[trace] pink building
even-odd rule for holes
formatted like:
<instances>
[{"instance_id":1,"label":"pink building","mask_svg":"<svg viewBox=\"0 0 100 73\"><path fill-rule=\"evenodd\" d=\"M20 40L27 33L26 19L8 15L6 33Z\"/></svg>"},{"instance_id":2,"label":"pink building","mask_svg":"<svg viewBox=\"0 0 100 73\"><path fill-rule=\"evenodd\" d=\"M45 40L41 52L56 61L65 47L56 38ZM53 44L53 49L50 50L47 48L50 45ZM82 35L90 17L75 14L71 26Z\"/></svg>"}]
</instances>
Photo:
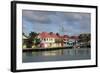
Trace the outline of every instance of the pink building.
<instances>
[{"instance_id":1,"label":"pink building","mask_svg":"<svg viewBox=\"0 0 100 73\"><path fill-rule=\"evenodd\" d=\"M51 47L49 48L54 47L63 47L64 42L68 40L68 36L66 35L61 36L54 33L41 32L43 33L39 33L38 37L41 41L41 42L40 46L46 48L47 47ZM57 42L57 40L64 40L61 42Z\"/></svg>"}]
</instances>

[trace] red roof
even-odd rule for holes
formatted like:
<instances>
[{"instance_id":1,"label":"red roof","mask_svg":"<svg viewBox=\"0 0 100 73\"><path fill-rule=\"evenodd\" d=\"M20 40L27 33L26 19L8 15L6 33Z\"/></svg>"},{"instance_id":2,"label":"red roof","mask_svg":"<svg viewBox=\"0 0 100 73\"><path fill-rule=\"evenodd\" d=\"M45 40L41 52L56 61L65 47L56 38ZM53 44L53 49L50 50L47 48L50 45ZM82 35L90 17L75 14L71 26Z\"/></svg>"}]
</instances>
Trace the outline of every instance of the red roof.
<instances>
[{"instance_id":1,"label":"red roof","mask_svg":"<svg viewBox=\"0 0 100 73\"><path fill-rule=\"evenodd\" d=\"M77 36L71 36L70 39L79 39L79 37Z\"/></svg>"},{"instance_id":2,"label":"red roof","mask_svg":"<svg viewBox=\"0 0 100 73\"><path fill-rule=\"evenodd\" d=\"M69 36L67 35L63 35L63 36L55 34L56 33L50 33L52 34L45 32L43 32L38 35L40 38L69 38Z\"/></svg>"},{"instance_id":3,"label":"red roof","mask_svg":"<svg viewBox=\"0 0 100 73\"><path fill-rule=\"evenodd\" d=\"M63 38L69 38L69 36L67 35L63 35Z\"/></svg>"}]
</instances>

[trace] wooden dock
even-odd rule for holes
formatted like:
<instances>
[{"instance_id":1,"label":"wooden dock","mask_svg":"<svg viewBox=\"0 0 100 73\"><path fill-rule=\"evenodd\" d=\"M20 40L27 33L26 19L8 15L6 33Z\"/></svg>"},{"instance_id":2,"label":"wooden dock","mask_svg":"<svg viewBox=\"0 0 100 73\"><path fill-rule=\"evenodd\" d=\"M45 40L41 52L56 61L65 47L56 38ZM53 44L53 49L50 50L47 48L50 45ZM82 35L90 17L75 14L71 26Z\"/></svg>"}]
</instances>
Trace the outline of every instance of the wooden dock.
<instances>
[{"instance_id":1,"label":"wooden dock","mask_svg":"<svg viewBox=\"0 0 100 73\"><path fill-rule=\"evenodd\" d=\"M55 50L68 49L72 49L72 47L57 47L55 48L27 48L23 49L23 52L27 52L36 51L51 51Z\"/></svg>"}]
</instances>

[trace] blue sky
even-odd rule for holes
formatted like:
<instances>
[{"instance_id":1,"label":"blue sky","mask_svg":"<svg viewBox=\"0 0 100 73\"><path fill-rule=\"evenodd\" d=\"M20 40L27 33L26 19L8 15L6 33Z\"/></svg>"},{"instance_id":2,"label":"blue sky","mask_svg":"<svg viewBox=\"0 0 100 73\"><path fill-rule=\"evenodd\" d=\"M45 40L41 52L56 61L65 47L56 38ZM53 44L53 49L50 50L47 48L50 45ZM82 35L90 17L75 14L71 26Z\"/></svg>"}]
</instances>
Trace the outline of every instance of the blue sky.
<instances>
[{"instance_id":1,"label":"blue sky","mask_svg":"<svg viewBox=\"0 0 100 73\"><path fill-rule=\"evenodd\" d=\"M22 13L22 21L23 29L22 29L24 33L28 35L31 31L38 32L38 33L43 32L52 32L61 34L72 35L77 35L81 33L90 33L91 27L91 22L90 24L91 20L91 16L90 13L82 13L70 12L66 12L50 11L45 11L29 10L23 10Z\"/></svg>"}]
</instances>

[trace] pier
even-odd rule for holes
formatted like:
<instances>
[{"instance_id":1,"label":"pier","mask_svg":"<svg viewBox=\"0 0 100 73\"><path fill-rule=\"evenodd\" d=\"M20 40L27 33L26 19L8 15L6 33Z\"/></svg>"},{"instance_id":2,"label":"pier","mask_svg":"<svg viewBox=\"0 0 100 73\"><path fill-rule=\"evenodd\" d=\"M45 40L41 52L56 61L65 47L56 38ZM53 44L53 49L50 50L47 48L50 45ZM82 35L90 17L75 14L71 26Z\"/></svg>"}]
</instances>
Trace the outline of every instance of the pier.
<instances>
[{"instance_id":1,"label":"pier","mask_svg":"<svg viewBox=\"0 0 100 73\"><path fill-rule=\"evenodd\" d=\"M72 49L74 47L55 47L53 48L25 48L24 47L23 52L27 52L36 51L48 51L55 50L68 49Z\"/></svg>"}]
</instances>

